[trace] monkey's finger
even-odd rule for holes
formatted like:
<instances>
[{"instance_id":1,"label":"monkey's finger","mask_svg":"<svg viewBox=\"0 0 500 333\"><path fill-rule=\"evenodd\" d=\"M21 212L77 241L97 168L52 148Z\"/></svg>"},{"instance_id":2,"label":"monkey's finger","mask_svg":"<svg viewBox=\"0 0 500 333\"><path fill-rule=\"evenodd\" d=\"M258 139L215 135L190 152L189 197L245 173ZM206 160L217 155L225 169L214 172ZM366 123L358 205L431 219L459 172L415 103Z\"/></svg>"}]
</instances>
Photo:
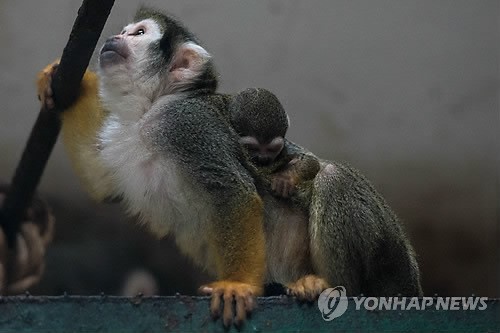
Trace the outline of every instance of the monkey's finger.
<instances>
[{"instance_id":1,"label":"monkey's finger","mask_svg":"<svg viewBox=\"0 0 500 333\"><path fill-rule=\"evenodd\" d=\"M8 286L6 292L8 294L19 294L27 290L34 285L38 283L43 275L44 270L45 268L45 264L41 264L43 265L40 265L35 273L20 280Z\"/></svg>"},{"instance_id":2,"label":"monkey's finger","mask_svg":"<svg viewBox=\"0 0 500 333\"><path fill-rule=\"evenodd\" d=\"M220 311L221 304L221 300L222 292L219 290L215 290L212 295L210 311L213 318L216 319L220 317L221 309Z\"/></svg>"},{"instance_id":3,"label":"monkey's finger","mask_svg":"<svg viewBox=\"0 0 500 333\"><path fill-rule=\"evenodd\" d=\"M248 313L253 311L256 307L256 305L255 298L252 296L254 295L249 294L244 298L246 311L248 312Z\"/></svg>"},{"instance_id":4,"label":"monkey's finger","mask_svg":"<svg viewBox=\"0 0 500 333\"><path fill-rule=\"evenodd\" d=\"M38 276L30 276L28 277L23 279L14 283L14 284L8 286L6 290L6 294L14 295L19 294L20 294L26 291L32 286L37 283L40 279Z\"/></svg>"},{"instance_id":5,"label":"monkey's finger","mask_svg":"<svg viewBox=\"0 0 500 333\"><path fill-rule=\"evenodd\" d=\"M14 254L15 255L14 266L12 269L13 273L12 274L12 278L14 281L20 279L27 274L28 269L29 255L28 247L24 238L22 235L18 234L16 244L16 250Z\"/></svg>"},{"instance_id":6,"label":"monkey's finger","mask_svg":"<svg viewBox=\"0 0 500 333\"><path fill-rule=\"evenodd\" d=\"M247 313L248 309L246 307L246 297L242 295L237 295L236 298L236 313L235 324L237 327L241 327L241 325L245 322Z\"/></svg>"},{"instance_id":7,"label":"monkey's finger","mask_svg":"<svg viewBox=\"0 0 500 333\"><path fill-rule=\"evenodd\" d=\"M325 289L329 288L329 286L327 282L322 278L319 278L315 280L315 289L316 289L318 293L318 297Z\"/></svg>"},{"instance_id":8,"label":"monkey's finger","mask_svg":"<svg viewBox=\"0 0 500 333\"><path fill-rule=\"evenodd\" d=\"M51 71L46 73L46 87L44 92L44 96L42 97L42 101L47 109L51 109L54 107L53 92L51 85L52 79L52 75L54 75L55 71L58 67L53 65Z\"/></svg>"},{"instance_id":9,"label":"monkey's finger","mask_svg":"<svg viewBox=\"0 0 500 333\"><path fill-rule=\"evenodd\" d=\"M46 97L45 100L45 108L48 110L53 109L55 105L54 101L52 97Z\"/></svg>"},{"instance_id":10,"label":"monkey's finger","mask_svg":"<svg viewBox=\"0 0 500 333\"><path fill-rule=\"evenodd\" d=\"M6 278L5 270L4 266L0 260L0 295L2 295L4 290L5 290Z\"/></svg>"},{"instance_id":11,"label":"monkey's finger","mask_svg":"<svg viewBox=\"0 0 500 333\"><path fill-rule=\"evenodd\" d=\"M271 182L271 190L274 192L276 192L277 182L276 178L275 180L274 178Z\"/></svg>"},{"instance_id":12,"label":"monkey's finger","mask_svg":"<svg viewBox=\"0 0 500 333\"><path fill-rule=\"evenodd\" d=\"M305 288L304 295L304 297L307 301L312 302L315 300L316 294L316 290L312 288Z\"/></svg>"},{"instance_id":13,"label":"monkey's finger","mask_svg":"<svg viewBox=\"0 0 500 333\"><path fill-rule=\"evenodd\" d=\"M26 242L28 253L28 260L27 265L25 268L25 275L29 275L38 270L39 266L43 264L45 253L45 248L43 244L42 238L40 236L40 231L38 225L31 223L26 223L21 226L21 233Z\"/></svg>"},{"instance_id":14,"label":"monkey's finger","mask_svg":"<svg viewBox=\"0 0 500 333\"><path fill-rule=\"evenodd\" d=\"M284 183L281 179L277 181L276 192L277 193L281 196L283 195L283 191Z\"/></svg>"},{"instance_id":15,"label":"monkey's finger","mask_svg":"<svg viewBox=\"0 0 500 333\"><path fill-rule=\"evenodd\" d=\"M199 293L206 296L211 295L212 295L213 291L213 288L208 286L201 286L198 290Z\"/></svg>"},{"instance_id":16,"label":"monkey's finger","mask_svg":"<svg viewBox=\"0 0 500 333\"><path fill-rule=\"evenodd\" d=\"M213 318L216 319L220 317L220 313L221 299L222 293L220 289L215 289L212 287L205 285L206 286L202 286L197 290L203 295L211 295L211 299L210 312Z\"/></svg>"},{"instance_id":17,"label":"monkey's finger","mask_svg":"<svg viewBox=\"0 0 500 333\"><path fill-rule=\"evenodd\" d=\"M223 323L225 327L230 327L234 316L233 311L233 295L232 291L227 291L229 292L225 292L223 298L224 298L223 311Z\"/></svg>"},{"instance_id":18,"label":"monkey's finger","mask_svg":"<svg viewBox=\"0 0 500 333\"><path fill-rule=\"evenodd\" d=\"M289 187L291 186L290 183L286 182L284 182L283 189L283 196L284 198L288 198L290 195L291 188Z\"/></svg>"},{"instance_id":19,"label":"monkey's finger","mask_svg":"<svg viewBox=\"0 0 500 333\"><path fill-rule=\"evenodd\" d=\"M2 228L0 228L0 295L2 295L5 289L6 279L6 273L4 264L7 262L7 253L8 249L7 246L7 242L5 238L5 235ZM1 204L2 197L0 194L0 206Z\"/></svg>"},{"instance_id":20,"label":"monkey's finger","mask_svg":"<svg viewBox=\"0 0 500 333\"><path fill-rule=\"evenodd\" d=\"M0 228L0 263L5 263L7 259L7 256L8 250L6 238L2 228ZM0 204L1 206L1 202L0 200Z\"/></svg>"},{"instance_id":21,"label":"monkey's finger","mask_svg":"<svg viewBox=\"0 0 500 333\"><path fill-rule=\"evenodd\" d=\"M305 298L305 290L303 284L298 284L295 289L294 292L294 296L302 300Z\"/></svg>"},{"instance_id":22,"label":"monkey's finger","mask_svg":"<svg viewBox=\"0 0 500 333\"><path fill-rule=\"evenodd\" d=\"M49 212L48 214L47 223L44 233L40 236L42 236L42 241L44 246L47 246L52 240L54 235L55 225L55 219L53 215Z\"/></svg>"},{"instance_id":23,"label":"monkey's finger","mask_svg":"<svg viewBox=\"0 0 500 333\"><path fill-rule=\"evenodd\" d=\"M315 277L311 276L307 276L301 280L304 290L304 296L303 294L304 299L308 301L312 301L314 297L314 291Z\"/></svg>"}]
</instances>

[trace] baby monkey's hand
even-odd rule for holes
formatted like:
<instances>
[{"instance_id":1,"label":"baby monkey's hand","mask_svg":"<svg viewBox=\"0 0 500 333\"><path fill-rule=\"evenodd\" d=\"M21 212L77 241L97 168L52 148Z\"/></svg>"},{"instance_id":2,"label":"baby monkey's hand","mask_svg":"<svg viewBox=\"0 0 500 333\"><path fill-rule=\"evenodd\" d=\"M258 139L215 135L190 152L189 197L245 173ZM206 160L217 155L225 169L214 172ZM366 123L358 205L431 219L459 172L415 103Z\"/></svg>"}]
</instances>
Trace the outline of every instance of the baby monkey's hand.
<instances>
[{"instance_id":1,"label":"baby monkey's hand","mask_svg":"<svg viewBox=\"0 0 500 333\"><path fill-rule=\"evenodd\" d=\"M271 177L271 189L274 195L284 198L288 198L296 192L296 187L299 181L299 176L294 166L297 163L298 159L294 158L288 164L284 170L274 173Z\"/></svg>"}]
</instances>

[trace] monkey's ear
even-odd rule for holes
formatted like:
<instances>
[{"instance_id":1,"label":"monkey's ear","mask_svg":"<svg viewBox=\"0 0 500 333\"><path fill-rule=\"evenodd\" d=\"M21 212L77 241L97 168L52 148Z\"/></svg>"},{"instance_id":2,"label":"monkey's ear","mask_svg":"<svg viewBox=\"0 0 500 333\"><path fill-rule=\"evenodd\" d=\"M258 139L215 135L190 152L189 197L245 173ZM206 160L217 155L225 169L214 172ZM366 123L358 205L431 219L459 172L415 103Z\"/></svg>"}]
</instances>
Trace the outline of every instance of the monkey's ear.
<instances>
[{"instance_id":1,"label":"monkey's ear","mask_svg":"<svg viewBox=\"0 0 500 333\"><path fill-rule=\"evenodd\" d=\"M191 80L204 73L206 63L210 60L211 56L204 48L192 42L187 42L180 46L175 53L170 68L171 76L174 82Z\"/></svg>"}]
</instances>

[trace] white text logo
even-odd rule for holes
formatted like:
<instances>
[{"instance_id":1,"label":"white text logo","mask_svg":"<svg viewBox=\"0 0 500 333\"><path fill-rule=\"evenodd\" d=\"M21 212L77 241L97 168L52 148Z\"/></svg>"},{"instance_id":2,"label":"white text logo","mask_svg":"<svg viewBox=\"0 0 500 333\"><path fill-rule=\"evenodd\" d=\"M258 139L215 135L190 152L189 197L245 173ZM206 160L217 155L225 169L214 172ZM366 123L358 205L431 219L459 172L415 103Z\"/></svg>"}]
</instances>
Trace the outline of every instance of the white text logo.
<instances>
[{"instance_id":1,"label":"white text logo","mask_svg":"<svg viewBox=\"0 0 500 333\"><path fill-rule=\"evenodd\" d=\"M346 289L342 286L338 286L334 288L329 288L323 291L320 295L318 301L318 307L325 321L330 321L344 314L347 309L348 301L346 295Z\"/></svg>"}]
</instances>

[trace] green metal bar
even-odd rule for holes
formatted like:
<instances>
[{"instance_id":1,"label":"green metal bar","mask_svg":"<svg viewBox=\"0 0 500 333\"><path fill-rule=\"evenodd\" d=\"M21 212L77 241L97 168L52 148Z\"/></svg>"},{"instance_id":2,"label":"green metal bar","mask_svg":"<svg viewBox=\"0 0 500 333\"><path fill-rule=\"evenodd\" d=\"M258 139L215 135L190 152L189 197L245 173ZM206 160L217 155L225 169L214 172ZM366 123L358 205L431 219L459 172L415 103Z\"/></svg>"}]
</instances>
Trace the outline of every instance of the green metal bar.
<instances>
[{"instance_id":1,"label":"green metal bar","mask_svg":"<svg viewBox=\"0 0 500 333\"><path fill-rule=\"evenodd\" d=\"M0 332L126 332L225 332L220 320L214 322L209 315L209 298L185 296L134 298L110 296L66 296L48 297L17 296L13 297L0 297ZM324 321L316 303L300 303L289 297L258 298L258 307L240 331L245 332L438 332L500 332L500 303L498 299L489 299L485 310L437 310L431 307L424 310L377 310L369 311L363 308L357 311L353 298L349 299L347 311L343 315L328 322ZM233 326L229 331L237 331Z\"/></svg>"}]
</instances>

